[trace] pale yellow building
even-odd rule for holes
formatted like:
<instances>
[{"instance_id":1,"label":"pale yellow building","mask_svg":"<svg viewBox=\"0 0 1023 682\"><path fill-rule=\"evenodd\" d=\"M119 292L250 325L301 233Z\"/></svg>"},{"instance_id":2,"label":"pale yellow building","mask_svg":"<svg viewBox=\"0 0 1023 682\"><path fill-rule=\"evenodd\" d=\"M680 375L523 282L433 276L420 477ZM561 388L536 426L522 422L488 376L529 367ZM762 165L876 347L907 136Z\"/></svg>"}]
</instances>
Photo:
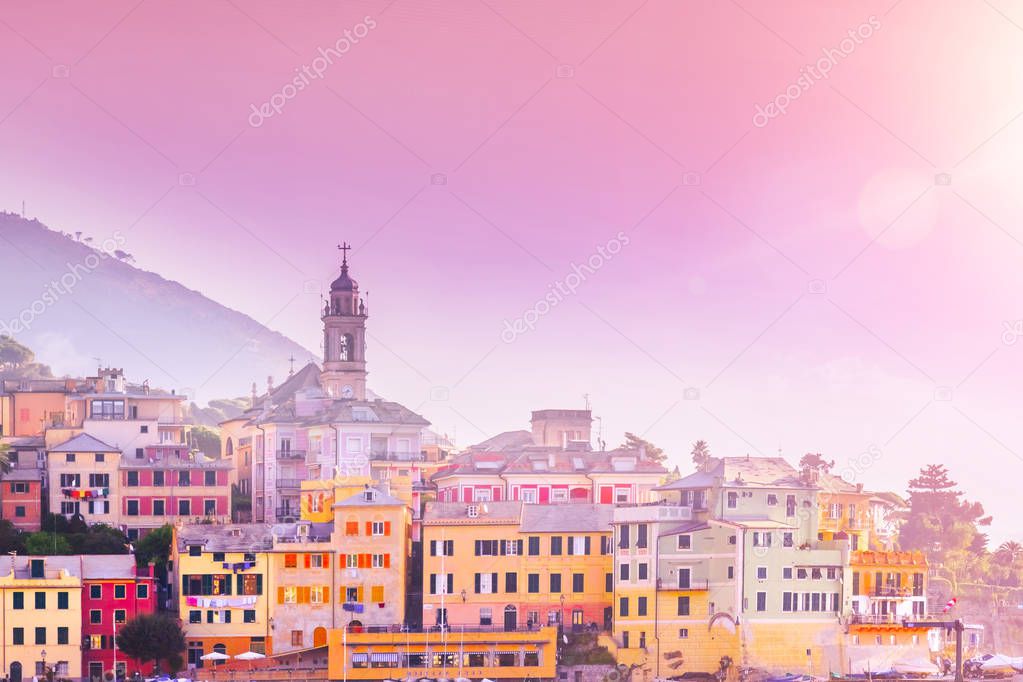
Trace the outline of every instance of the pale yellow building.
<instances>
[{"instance_id":1,"label":"pale yellow building","mask_svg":"<svg viewBox=\"0 0 1023 682\"><path fill-rule=\"evenodd\" d=\"M2 673L12 679L31 679L33 675L42 675L47 670L53 670L55 676L77 678L82 675L82 618L81 603L82 585L80 556L41 557L3 556L0 560L0 628L2 632L2 653L0 663Z\"/></svg>"}]
</instances>

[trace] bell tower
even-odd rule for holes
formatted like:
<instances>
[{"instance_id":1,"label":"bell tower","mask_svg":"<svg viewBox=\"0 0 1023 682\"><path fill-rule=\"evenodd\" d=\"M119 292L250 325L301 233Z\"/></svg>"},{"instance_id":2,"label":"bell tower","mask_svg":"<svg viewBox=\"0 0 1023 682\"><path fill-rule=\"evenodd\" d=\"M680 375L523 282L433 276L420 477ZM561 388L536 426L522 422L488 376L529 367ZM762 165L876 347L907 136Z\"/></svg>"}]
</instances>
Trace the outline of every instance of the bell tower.
<instances>
[{"instance_id":1,"label":"bell tower","mask_svg":"<svg viewBox=\"0 0 1023 682\"><path fill-rule=\"evenodd\" d=\"M366 392L365 329L368 311L359 294L358 283L349 276L347 254L351 247L345 242L337 247L343 254L340 276L331 284L330 292L321 316L324 329L323 346L324 350L321 386L328 395L334 398L365 400Z\"/></svg>"}]
</instances>

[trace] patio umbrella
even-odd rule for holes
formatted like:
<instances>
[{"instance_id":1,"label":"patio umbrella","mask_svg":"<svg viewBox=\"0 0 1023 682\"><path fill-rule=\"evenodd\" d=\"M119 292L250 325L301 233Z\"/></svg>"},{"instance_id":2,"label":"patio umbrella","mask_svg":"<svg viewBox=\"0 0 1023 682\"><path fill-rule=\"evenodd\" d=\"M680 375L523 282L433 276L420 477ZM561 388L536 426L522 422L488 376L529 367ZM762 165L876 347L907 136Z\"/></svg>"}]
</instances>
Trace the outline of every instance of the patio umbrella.
<instances>
[{"instance_id":1,"label":"patio umbrella","mask_svg":"<svg viewBox=\"0 0 1023 682\"><path fill-rule=\"evenodd\" d=\"M252 667L252 661L266 658L265 655L257 652L248 651L242 653L233 657L237 660L247 661L251 662L249 667L251 673Z\"/></svg>"},{"instance_id":2,"label":"patio umbrella","mask_svg":"<svg viewBox=\"0 0 1023 682\"><path fill-rule=\"evenodd\" d=\"M227 660L230 658L228 655L215 651L208 654L201 656L201 660L208 661L222 661Z\"/></svg>"}]
</instances>

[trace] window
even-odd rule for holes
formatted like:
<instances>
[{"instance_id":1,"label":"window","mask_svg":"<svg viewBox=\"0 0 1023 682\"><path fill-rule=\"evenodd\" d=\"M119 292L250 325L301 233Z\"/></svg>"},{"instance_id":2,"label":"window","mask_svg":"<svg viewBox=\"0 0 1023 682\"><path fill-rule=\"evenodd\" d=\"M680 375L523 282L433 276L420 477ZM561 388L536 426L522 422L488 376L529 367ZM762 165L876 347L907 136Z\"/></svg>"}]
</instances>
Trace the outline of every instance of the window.
<instances>
[{"instance_id":1,"label":"window","mask_svg":"<svg viewBox=\"0 0 1023 682\"><path fill-rule=\"evenodd\" d=\"M637 616L645 616L647 613L647 598L642 596L637 598Z\"/></svg>"},{"instance_id":2,"label":"window","mask_svg":"<svg viewBox=\"0 0 1023 682\"><path fill-rule=\"evenodd\" d=\"M629 567L631 566L627 563L623 563L620 565L619 576L619 581L625 581L629 580Z\"/></svg>"},{"instance_id":3,"label":"window","mask_svg":"<svg viewBox=\"0 0 1023 682\"><path fill-rule=\"evenodd\" d=\"M756 611L761 612L766 611L766 600L767 596L766 592L756 592Z\"/></svg>"},{"instance_id":4,"label":"window","mask_svg":"<svg viewBox=\"0 0 1023 682\"><path fill-rule=\"evenodd\" d=\"M727 579L731 580L734 579L734 566L730 565L728 566L727 567Z\"/></svg>"},{"instance_id":5,"label":"window","mask_svg":"<svg viewBox=\"0 0 1023 682\"><path fill-rule=\"evenodd\" d=\"M191 501L188 499L179 499L178 502L178 515L187 516L191 514Z\"/></svg>"},{"instance_id":6,"label":"window","mask_svg":"<svg viewBox=\"0 0 1023 682\"><path fill-rule=\"evenodd\" d=\"M190 485L190 472L187 470L179 470L178 473L178 485L186 487Z\"/></svg>"},{"instance_id":7,"label":"window","mask_svg":"<svg viewBox=\"0 0 1023 682\"><path fill-rule=\"evenodd\" d=\"M15 507L15 517L26 517L26 508L20 505Z\"/></svg>"},{"instance_id":8,"label":"window","mask_svg":"<svg viewBox=\"0 0 1023 682\"><path fill-rule=\"evenodd\" d=\"M505 592L510 593L514 593L518 591L517 586L517 573L511 572L505 573Z\"/></svg>"},{"instance_id":9,"label":"window","mask_svg":"<svg viewBox=\"0 0 1023 682\"><path fill-rule=\"evenodd\" d=\"M310 589L310 603L315 604L321 604L325 603L325 597L324 588L320 586L312 586Z\"/></svg>"},{"instance_id":10,"label":"window","mask_svg":"<svg viewBox=\"0 0 1023 682\"><path fill-rule=\"evenodd\" d=\"M102 598L102 585L94 584L90 586L90 598L95 600Z\"/></svg>"},{"instance_id":11,"label":"window","mask_svg":"<svg viewBox=\"0 0 1023 682\"><path fill-rule=\"evenodd\" d=\"M46 627L35 627L35 639L34 643L37 645L46 645Z\"/></svg>"},{"instance_id":12,"label":"window","mask_svg":"<svg viewBox=\"0 0 1023 682\"><path fill-rule=\"evenodd\" d=\"M12 643L15 645L24 645L24 627L14 627L12 635Z\"/></svg>"},{"instance_id":13,"label":"window","mask_svg":"<svg viewBox=\"0 0 1023 682\"><path fill-rule=\"evenodd\" d=\"M165 484L164 480L165 476L165 472L161 470L153 471L153 486L160 487L164 486Z\"/></svg>"},{"instance_id":14,"label":"window","mask_svg":"<svg viewBox=\"0 0 1023 682\"><path fill-rule=\"evenodd\" d=\"M204 485L209 487L217 485L216 476L216 471L204 471Z\"/></svg>"},{"instance_id":15,"label":"window","mask_svg":"<svg viewBox=\"0 0 1023 682\"><path fill-rule=\"evenodd\" d=\"M46 610L46 593L38 591L34 595L34 603L35 609L40 610Z\"/></svg>"},{"instance_id":16,"label":"window","mask_svg":"<svg viewBox=\"0 0 1023 682\"><path fill-rule=\"evenodd\" d=\"M629 601L628 597L621 597L619 601L619 613L620 617L627 617L629 614Z\"/></svg>"},{"instance_id":17,"label":"window","mask_svg":"<svg viewBox=\"0 0 1023 682\"><path fill-rule=\"evenodd\" d=\"M103 474L93 473L89 475L89 487L94 488L104 488L109 487L109 474L101 473ZM98 459L102 455L97 455Z\"/></svg>"},{"instance_id":18,"label":"window","mask_svg":"<svg viewBox=\"0 0 1023 682\"><path fill-rule=\"evenodd\" d=\"M687 628L680 628L679 631L679 638L682 639L687 639L689 635L689 632Z\"/></svg>"},{"instance_id":19,"label":"window","mask_svg":"<svg viewBox=\"0 0 1023 682\"><path fill-rule=\"evenodd\" d=\"M131 487L135 487L139 486L139 471L127 471L127 479L126 484Z\"/></svg>"},{"instance_id":20,"label":"window","mask_svg":"<svg viewBox=\"0 0 1023 682\"><path fill-rule=\"evenodd\" d=\"M24 592L14 592L12 598L12 608L16 610L24 609Z\"/></svg>"},{"instance_id":21,"label":"window","mask_svg":"<svg viewBox=\"0 0 1023 682\"><path fill-rule=\"evenodd\" d=\"M681 589L691 589L691 568L678 568L678 587Z\"/></svg>"},{"instance_id":22,"label":"window","mask_svg":"<svg viewBox=\"0 0 1023 682\"><path fill-rule=\"evenodd\" d=\"M738 492L727 492L727 507L730 509L737 509Z\"/></svg>"},{"instance_id":23,"label":"window","mask_svg":"<svg viewBox=\"0 0 1023 682\"><path fill-rule=\"evenodd\" d=\"M102 624L102 611L98 609L91 609L90 612L90 624Z\"/></svg>"},{"instance_id":24,"label":"window","mask_svg":"<svg viewBox=\"0 0 1023 682\"><path fill-rule=\"evenodd\" d=\"M80 487L80 474L69 474L65 473L60 475L60 485L62 488L67 487Z\"/></svg>"},{"instance_id":25,"label":"window","mask_svg":"<svg viewBox=\"0 0 1023 682\"><path fill-rule=\"evenodd\" d=\"M114 599L126 599L126 586L123 584L116 584L114 587Z\"/></svg>"},{"instance_id":26,"label":"window","mask_svg":"<svg viewBox=\"0 0 1023 682\"><path fill-rule=\"evenodd\" d=\"M552 536L550 539L550 554L553 556L557 556L562 554L562 536Z\"/></svg>"},{"instance_id":27,"label":"window","mask_svg":"<svg viewBox=\"0 0 1023 682\"><path fill-rule=\"evenodd\" d=\"M540 574L532 573L527 575L527 593L539 593Z\"/></svg>"},{"instance_id":28,"label":"window","mask_svg":"<svg viewBox=\"0 0 1023 682\"><path fill-rule=\"evenodd\" d=\"M772 533L768 531L753 531L753 547L772 547Z\"/></svg>"},{"instance_id":29,"label":"window","mask_svg":"<svg viewBox=\"0 0 1023 682\"><path fill-rule=\"evenodd\" d=\"M118 609L114 611L114 620L115 624L124 624L126 621L126 610L122 609Z\"/></svg>"},{"instance_id":30,"label":"window","mask_svg":"<svg viewBox=\"0 0 1023 682\"><path fill-rule=\"evenodd\" d=\"M190 610L189 613L189 623L194 624L201 623L201 611L197 610Z\"/></svg>"},{"instance_id":31,"label":"window","mask_svg":"<svg viewBox=\"0 0 1023 682\"><path fill-rule=\"evenodd\" d=\"M767 494L767 506L778 506L778 498L776 494Z\"/></svg>"},{"instance_id":32,"label":"window","mask_svg":"<svg viewBox=\"0 0 1023 682\"><path fill-rule=\"evenodd\" d=\"M619 549L628 549L630 544L629 539L629 526L623 524L619 529L619 544L618 542Z\"/></svg>"},{"instance_id":33,"label":"window","mask_svg":"<svg viewBox=\"0 0 1023 682\"><path fill-rule=\"evenodd\" d=\"M57 627L57 645L65 645L69 643L69 627Z\"/></svg>"},{"instance_id":34,"label":"window","mask_svg":"<svg viewBox=\"0 0 1023 682\"><path fill-rule=\"evenodd\" d=\"M692 541L691 535L686 534L678 536L677 546L679 550L690 550L692 547L691 539Z\"/></svg>"},{"instance_id":35,"label":"window","mask_svg":"<svg viewBox=\"0 0 1023 682\"><path fill-rule=\"evenodd\" d=\"M647 542L648 528L647 524L637 524L637 533L636 548L647 548Z\"/></svg>"},{"instance_id":36,"label":"window","mask_svg":"<svg viewBox=\"0 0 1023 682\"><path fill-rule=\"evenodd\" d=\"M574 573L572 577L573 585L573 592L580 593L585 592L584 585L584 573Z\"/></svg>"},{"instance_id":37,"label":"window","mask_svg":"<svg viewBox=\"0 0 1023 682\"><path fill-rule=\"evenodd\" d=\"M298 589L295 586L283 587L283 603L288 604L296 604L297 602Z\"/></svg>"},{"instance_id":38,"label":"window","mask_svg":"<svg viewBox=\"0 0 1023 682\"><path fill-rule=\"evenodd\" d=\"M301 647L303 644L303 630L291 630L291 646Z\"/></svg>"},{"instance_id":39,"label":"window","mask_svg":"<svg viewBox=\"0 0 1023 682\"><path fill-rule=\"evenodd\" d=\"M203 501L204 509L204 516L216 516L216 500L208 499Z\"/></svg>"},{"instance_id":40,"label":"window","mask_svg":"<svg viewBox=\"0 0 1023 682\"><path fill-rule=\"evenodd\" d=\"M68 453L65 455L65 459L66 463L74 463L76 460L76 454L72 453Z\"/></svg>"},{"instance_id":41,"label":"window","mask_svg":"<svg viewBox=\"0 0 1023 682\"><path fill-rule=\"evenodd\" d=\"M371 528L371 536L385 536L385 523L381 521L373 521Z\"/></svg>"},{"instance_id":42,"label":"window","mask_svg":"<svg viewBox=\"0 0 1023 682\"><path fill-rule=\"evenodd\" d=\"M139 447L135 449L135 458L140 460L145 458L144 448Z\"/></svg>"},{"instance_id":43,"label":"window","mask_svg":"<svg viewBox=\"0 0 1023 682\"><path fill-rule=\"evenodd\" d=\"M786 517L794 517L796 514L796 496L791 494L786 496Z\"/></svg>"},{"instance_id":44,"label":"window","mask_svg":"<svg viewBox=\"0 0 1023 682\"><path fill-rule=\"evenodd\" d=\"M243 614L243 621L246 623L256 623L256 610L245 610Z\"/></svg>"},{"instance_id":45,"label":"window","mask_svg":"<svg viewBox=\"0 0 1023 682\"><path fill-rule=\"evenodd\" d=\"M488 607L481 607L479 614L480 625L487 626L492 625L492 609Z\"/></svg>"},{"instance_id":46,"label":"window","mask_svg":"<svg viewBox=\"0 0 1023 682\"><path fill-rule=\"evenodd\" d=\"M165 500L161 499L154 499L152 502L152 514L155 516L164 516L166 511L166 504Z\"/></svg>"},{"instance_id":47,"label":"window","mask_svg":"<svg viewBox=\"0 0 1023 682\"><path fill-rule=\"evenodd\" d=\"M57 597L57 606L58 610L69 610L69 592L58 592Z\"/></svg>"},{"instance_id":48,"label":"window","mask_svg":"<svg viewBox=\"0 0 1023 682\"><path fill-rule=\"evenodd\" d=\"M550 576L550 592L555 593L560 593L562 589L561 573L552 573Z\"/></svg>"},{"instance_id":49,"label":"window","mask_svg":"<svg viewBox=\"0 0 1023 682\"><path fill-rule=\"evenodd\" d=\"M523 503L535 504L537 500L536 495L536 490L532 489L523 489L520 494L520 498Z\"/></svg>"},{"instance_id":50,"label":"window","mask_svg":"<svg viewBox=\"0 0 1023 682\"><path fill-rule=\"evenodd\" d=\"M758 580L766 580L768 577L768 570L766 566L757 566L756 569L756 575Z\"/></svg>"},{"instance_id":51,"label":"window","mask_svg":"<svg viewBox=\"0 0 1023 682\"><path fill-rule=\"evenodd\" d=\"M136 599L148 599L149 593L149 585L144 583L136 584Z\"/></svg>"},{"instance_id":52,"label":"window","mask_svg":"<svg viewBox=\"0 0 1023 682\"><path fill-rule=\"evenodd\" d=\"M28 484L24 482L11 482L10 485L10 491L13 493L28 493ZM11 457L11 462L16 461L17 460Z\"/></svg>"},{"instance_id":53,"label":"window","mask_svg":"<svg viewBox=\"0 0 1023 682\"><path fill-rule=\"evenodd\" d=\"M127 500L127 515L132 516L139 516L139 502L136 498L136 500Z\"/></svg>"},{"instance_id":54,"label":"window","mask_svg":"<svg viewBox=\"0 0 1023 682\"><path fill-rule=\"evenodd\" d=\"M538 556L540 553L540 536L530 536L528 539L528 554L531 556Z\"/></svg>"},{"instance_id":55,"label":"window","mask_svg":"<svg viewBox=\"0 0 1023 682\"><path fill-rule=\"evenodd\" d=\"M648 563L644 562L638 563L638 580L646 580L648 577Z\"/></svg>"},{"instance_id":56,"label":"window","mask_svg":"<svg viewBox=\"0 0 1023 682\"><path fill-rule=\"evenodd\" d=\"M690 596L679 596L677 599L677 615L682 616L686 616L690 615Z\"/></svg>"},{"instance_id":57,"label":"window","mask_svg":"<svg viewBox=\"0 0 1023 682\"><path fill-rule=\"evenodd\" d=\"M783 567L782 576L784 580L791 580L793 577L793 571L792 567Z\"/></svg>"}]
</instances>

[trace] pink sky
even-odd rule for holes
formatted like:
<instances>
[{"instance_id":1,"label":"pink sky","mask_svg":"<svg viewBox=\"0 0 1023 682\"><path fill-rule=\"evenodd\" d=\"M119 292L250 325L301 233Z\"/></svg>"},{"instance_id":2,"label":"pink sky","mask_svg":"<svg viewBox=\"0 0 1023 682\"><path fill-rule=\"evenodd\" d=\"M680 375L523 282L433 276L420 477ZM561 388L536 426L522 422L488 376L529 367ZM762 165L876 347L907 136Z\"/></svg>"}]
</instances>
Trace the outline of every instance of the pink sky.
<instances>
[{"instance_id":1,"label":"pink sky","mask_svg":"<svg viewBox=\"0 0 1023 682\"><path fill-rule=\"evenodd\" d=\"M898 490L923 462L939 461L996 516L995 539L1023 536L1013 503L1023 452L1019 422L1021 349L1002 342L1003 323L1023 318L1023 237L1019 161L1023 147L1023 6L1005 0L837 2L408 0L373 2L128 1L88 7L70 1L0 7L0 207L27 212L56 228L103 237L120 229L139 264L249 314L315 350L319 348L318 291L335 274L338 240L354 243L353 273L371 294L370 382L377 392L418 409L463 445L527 423L530 408L580 406L588 393L611 446L628 430L645 434L687 469L690 442L706 438L715 454L822 452L842 464L875 445L883 456L856 480ZM501 332L621 230L630 241L522 337L505 344ZM364 37L256 128L249 116L347 32L372 22ZM753 116L863 24L869 32L765 126L754 126ZM266 373L285 375L285 359Z\"/></svg>"}]
</instances>

